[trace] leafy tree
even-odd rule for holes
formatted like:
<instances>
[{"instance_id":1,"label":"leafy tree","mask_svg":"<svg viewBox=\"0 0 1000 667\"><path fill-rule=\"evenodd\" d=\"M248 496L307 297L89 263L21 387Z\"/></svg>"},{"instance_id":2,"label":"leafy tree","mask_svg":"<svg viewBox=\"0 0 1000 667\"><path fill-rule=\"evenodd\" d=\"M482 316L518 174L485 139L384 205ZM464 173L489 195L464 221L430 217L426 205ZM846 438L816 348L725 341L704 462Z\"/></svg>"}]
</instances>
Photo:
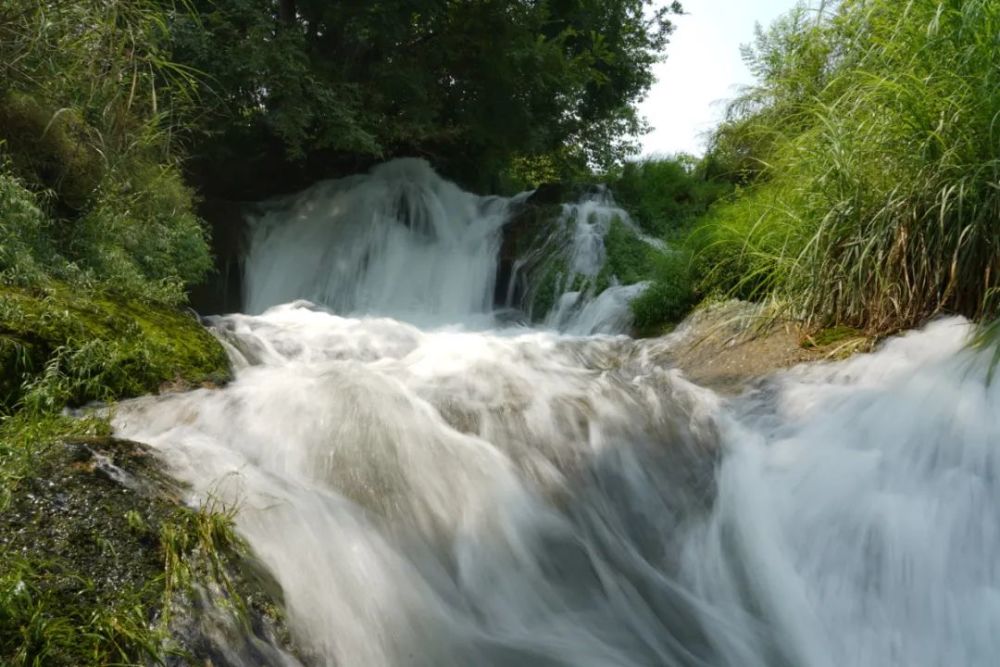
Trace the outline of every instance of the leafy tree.
<instances>
[{"instance_id":1,"label":"leafy tree","mask_svg":"<svg viewBox=\"0 0 1000 667\"><path fill-rule=\"evenodd\" d=\"M174 58L204 75L202 99L208 108L200 126L208 137L200 142L193 168L196 180L216 195L257 198L272 191L297 187L319 177L353 171L375 161L403 154L425 156L446 172L467 181L478 176L480 186L496 187L495 177L517 157L558 156L569 163L610 164L626 154L642 127L634 106L652 83L651 65L657 61L671 31L670 14L681 11L678 4L652 10L652 0L471 0L380 0L368 2L315 0L193 0L197 17L177 13L171 30Z\"/></svg>"},{"instance_id":2,"label":"leafy tree","mask_svg":"<svg viewBox=\"0 0 1000 667\"><path fill-rule=\"evenodd\" d=\"M685 231L694 218L705 213L709 206L726 192L730 187L726 182L707 178L704 161L687 154L681 154L668 158L660 158L626 162L621 168L608 175L609 184L619 204L624 207L646 233L669 240L675 240L681 231Z\"/></svg>"}]
</instances>

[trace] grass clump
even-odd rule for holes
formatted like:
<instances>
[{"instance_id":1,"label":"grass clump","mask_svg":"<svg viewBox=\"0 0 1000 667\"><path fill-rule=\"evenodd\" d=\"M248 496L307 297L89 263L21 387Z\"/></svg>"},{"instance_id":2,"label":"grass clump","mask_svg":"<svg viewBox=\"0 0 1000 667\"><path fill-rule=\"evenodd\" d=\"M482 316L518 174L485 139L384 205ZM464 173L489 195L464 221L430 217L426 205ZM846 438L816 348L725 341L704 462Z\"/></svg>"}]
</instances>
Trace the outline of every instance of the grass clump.
<instances>
[{"instance_id":1,"label":"grass clump","mask_svg":"<svg viewBox=\"0 0 1000 667\"><path fill-rule=\"evenodd\" d=\"M180 10L152 0L96 2L45 2L10 0L0 10L0 257L0 284L37 285L48 279L88 288L97 287L133 298L177 305L185 300L185 286L196 283L211 267L206 229L195 213L195 196L183 183L180 167L183 121L192 110L194 80L189 72L171 63L166 55L168 18Z\"/></svg>"},{"instance_id":2,"label":"grass clump","mask_svg":"<svg viewBox=\"0 0 1000 667\"><path fill-rule=\"evenodd\" d=\"M654 254L652 265L652 281L648 288L630 303L634 318L634 333L640 336L651 336L660 335L672 325L682 320L698 302L692 279L690 264L690 255L684 250L667 250Z\"/></svg>"}]
</instances>

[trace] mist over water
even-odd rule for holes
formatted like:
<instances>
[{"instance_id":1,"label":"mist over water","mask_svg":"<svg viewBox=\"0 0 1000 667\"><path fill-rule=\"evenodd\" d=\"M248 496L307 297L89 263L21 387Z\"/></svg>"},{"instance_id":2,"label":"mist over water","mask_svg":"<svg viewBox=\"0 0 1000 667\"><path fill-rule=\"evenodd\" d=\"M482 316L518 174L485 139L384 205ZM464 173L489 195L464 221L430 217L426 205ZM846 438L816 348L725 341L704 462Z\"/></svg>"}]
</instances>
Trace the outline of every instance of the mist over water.
<instances>
[{"instance_id":1,"label":"mist over water","mask_svg":"<svg viewBox=\"0 0 1000 667\"><path fill-rule=\"evenodd\" d=\"M441 181L420 162L387 165L371 175L328 184L271 207L257 219L247 271L247 313L213 318L212 328L229 349L238 377L226 388L145 398L119 405L114 424L120 435L153 444L199 502L209 497L239 506L238 528L283 587L292 632L308 665L762 665L992 665L1000 653L1000 499L997 452L1000 441L1000 389L988 382L986 357L964 348L970 325L951 318L887 343L875 354L778 373L738 398L721 398L659 362L676 338L635 341L623 335L630 323L621 310L642 286L613 286L602 294L563 296L541 328L503 326L491 314L500 237L513 201L477 198Z\"/></svg>"}]
</instances>

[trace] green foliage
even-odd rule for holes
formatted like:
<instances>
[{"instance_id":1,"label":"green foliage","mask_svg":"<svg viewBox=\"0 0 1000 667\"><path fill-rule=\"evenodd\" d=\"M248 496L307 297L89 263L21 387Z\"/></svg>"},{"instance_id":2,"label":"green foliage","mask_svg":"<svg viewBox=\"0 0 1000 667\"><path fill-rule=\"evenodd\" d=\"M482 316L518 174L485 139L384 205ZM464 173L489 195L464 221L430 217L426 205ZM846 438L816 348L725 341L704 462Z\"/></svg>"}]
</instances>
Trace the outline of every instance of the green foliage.
<instances>
[{"instance_id":1,"label":"green foliage","mask_svg":"<svg viewBox=\"0 0 1000 667\"><path fill-rule=\"evenodd\" d=\"M806 227L791 212L782 197L791 197L790 193L780 190L777 183L737 190L720 205L716 206L696 222L685 243L694 252L694 270L699 291L707 294L720 293L747 300L761 300L780 288L791 271L792 257L788 249L805 243L800 236Z\"/></svg>"},{"instance_id":2,"label":"green foliage","mask_svg":"<svg viewBox=\"0 0 1000 667\"><path fill-rule=\"evenodd\" d=\"M748 87L727 107L725 120L713 133L704 166L708 177L744 185L767 175L771 154L785 136L792 135L814 125L815 121L812 105L820 94L830 94L836 87L832 82L836 70L845 66L854 55L843 47L853 38L841 33L839 21L825 22L801 2L766 29L756 26L754 43L742 46L743 58L748 68L758 79L757 85Z\"/></svg>"},{"instance_id":3,"label":"green foliage","mask_svg":"<svg viewBox=\"0 0 1000 667\"><path fill-rule=\"evenodd\" d=\"M88 551L98 554L112 544L105 539L95 540L81 532L66 531L58 516L49 515L36 524L23 515L26 494L45 506L36 488L39 480L51 478L56 462L65 452L61 440L72 438L93 438L106 436L110 428L106 421L94 418L74 419L59 415L33 416L23 413L0 422L0 533L0 662L6 665L105 665L157 661L164 655L165 629L150 622L149 607L157 601L155 577L146 586L136 581L107 590L91 577L98 568L117 569L114 558L95 557L92 567L81 567L81 560ZM86 509L98 515L103 511L99 503ZM99 494L92 492L87 499L99 500ZM63 538L71 542L65 546L58 546ZM87 547L78 540L91 538ZM16 534L11 530L11 522L20 530Z\"/></svg>"},{"instance_id":4,"label":"green foliage","mask_svg":"<svg viewBox=\"0 0 1000 667\"><path fill-rule=\"evenodd\" d=\"M629 227L616 218L612 223L604 240L607 255L607 259L597 280L599 290L606 288L614 277L621 284L634 284L650 278L658 250L643 240Z\"/></svg>"},{"instance_id":5,"label":"green foliage","mask_svg":"<svg viewBox=\"0 0 1000 667\"><path fill-rule=\"evenodd\" d=\"M707 179L703 163L690 155L679 155L671 158L658 158L626 162L620 170L612 174L609 183L617 202L628 211L633 220L647 233L660 238L674 238L689 225L692 220L706 211L710 205L728 190L729 185L723 181Z\"/></svg>"},{"instance_id":6,"label":"green foliage","mask_svg":"<svg viewBox=\"0 0 1000 667\"><path fill-rule=\"evenodd\" d=\"M974 317L996 315L998 303L988 297L1000 283L1000 73L995 36L1000 33L1000 4L986 0L914 0L903 7L887 0L843 1L825 15L792 14L750 52L763 81L750 100L739 100L716 137L717 164L752 161L754 168L736 169L741 180L754 182L745 193L713 212L695 235L709 287L752 295L781 294L801 315L821 323L845 323L876 333L913 325L938 312L951 311ZM736 135L742 137L743 154L731 148Z\"/></svg>"},{"instance_id":7,"label":"green foliage","mask_svg":"<svg viewBox=\"0 0 1000 667\"><path fill-rule=\"evenodd\" d=\"M0 171L0 281L9 282L37 283L45 277L54 259L50 238L50 221L37 205L35 196L26 190L17 180Z\"/></svg>"},{"instance_id":8,"label":"green foliage","mask_svg":"<svg viewBox=\"0 0 1000 667\"><path fill-rule=\"evenodd\" d=\"M170 62L165 53L168 20L177 10L152 0L62 1L9 0L0 10L0 223L14 234L0 252L0 272L7 283L32 284L44 276L82 285L103 285L123 294L176 303L184 300L184 286L200 279L211 265L205 232L194 212L194 197L182 181L178 163L183 122L192 112L193 79L188 71Z\"/></svg>"},{"instance_id":9,"label":"green foliage","mask_svg":"<svg viewBox=\"0 0 1000 667\"><path fill-rule=\"evenodd\" d=\"M850 340L862 338L864 333L852 327L840 325L832 327L821 329L805 338L802 342L802 347L809 349L827 347Z\"/></svg>"},{"instance_id":10,"label":"green foliage","mask_svg":"<svg viewBox=\"0 0 1000 667\"><path fill-rule=\"evenodd\" d=\"M606 164L622 158L642 128L634 105L652 83L652 69L672 28L668 18L680 5L652 9L650 0L572 0L464 2L389 0L362 3L292 0L261 3L248 0L192 0L198 16L177 14L171 24L173 58L204 74L202 98L206 112L200 125L205 134L193 166L197 178L211 193L236 198L298 187L332 173L353 173L371 162L399 155L422 155L449 174L478 186L497 187L496 177L516 158L553 161L559 173L569 164Z\"/></svg>"},{"instance_id":11,"label":"green foliage","mask_svg":"<svg viewBox=\"0 0 1000 667\"><path fill-rule=\"evenodd\" d=\"M92 281L124 295L171 303L182 302L185 286L195 283L212 267L203 223L193 212L193 194L184 184L178 171L172 167L153 163L141 163L133 166L128 176L108 180L102 187L93 207L77 222L74 237L67 252L79 267L87 271Z\"/></svg>"},{"instance_id":12,"label":"green foliage","mask_svg":"<svg viewBox=\"0 0 1000 667\"><path fill-rule=\"evenodd\" d=\"M633 328L637 335L657 335L667 326L681 320L695 303L696 297L690 271L690 257L686 250L669 247L657 247L642 239L631 229L616 219L605 238L607 261L596 281L598 290L606 289L614 281L621 284L649 283L647 289L630 303L634 318Z\"/></svg>"},{"instance_id":13,"label":"green foliage","mask_svg":"<svg viewBox=\"0 0 1000 667\"><path fill-rule=\"evenodd\" d=\"M69 600L53 585L53 581L67 576L57 562L36 562L19 555L12 555L0 570L0 629L5 637L0 642L0 655L6 658L10 666L61 665L69 666L94 665L130 665L152 660L157 664L164 664L162 644L167 638L162 629L150 627L146 614L147 596L132 592L124 599L109 600L101 599L99 604L82 604L76 600ZM94 585L89 580L78 583L78 590L88 592Z\"/></svg>"},{"instance_id":14,"label":"green foliage","mask_svg":"<svg viewBox=\"0 0 1000 667\"><path fill-rule=\"evenodd\" d=\"M992 321L981 326L977 332L973 342L974 347L981 349L991 350L989 377L990 381L995 381L997 369L1000 365L1000 317Z\"/></svg>"},{"instance_id":15,"label":"green foliage","mask_svg":"<svg viewBox=\"0 0 1000 667\"><path fill-rule=\"evenodd\" d=\"M593 179L593 175L585 157L568 146L555 151L539 155L514 155L509 158L507 166L500 172L498 190L501 194L512 195L545 185L585 183Z\"/></svg>"},{"instance_id":16,"label":"green foliage","mask_svg":"<svg viewBox=\"0 0 1000 667\"><path fill-rule=\"evenodd\" d=\"M608 284L608 277L613 275L620 283L628 284L646 281L651 284L632 304L635 332L641 335L660 334L665 326L680 321L697 301L697 292L692 270L692 259L686 238L696 220L732 187L727 181L708 177L705 163L685 154L669 158L657 158L628 163L611 175L610 184L617 201L646 234L667 244L664 248L657 248L642 239L620 222L613 224L605 241L608 252L608 261L599 284Z\"/></svg>"},{"instance_id":17,"label":"green foliage","mask_svg":"<svg viewBox=\"0 0 1000 667\"><path fill-rule=\"evenodd\" d=\"M173 488L141 445L109 438L110 426L105 419L21 412L0 422L0 663L13 666L102 667L109 665L187 664L195 660L187 643L193 637L174 631L177 617L197 617L198 609L189 602L196 594L230 611L234 628L252 620L281 623L274 608L260 609L259 590L243 574L249 562L248 547L234 534L232 509L211 505L195 510L177 506ZM142 481L128 486L100 472L101 460L110 461L120 473Z\"/></svg>"},{"instance_id":18,"label":"green foliage","mask_svg":"<svg viewBox=\"0 0 1000 667\"><path fill-rule=\"evenodd\" d=\"M89 129L79 113L69 109L49 109L35 97L10 89L0 99L0 137L5 143L2 152L10 156L10 168L27 181L46 189L68 210L75 211L85 207L99 184L105 168L99 153L89 140Z\"/></svg>"},{"instance_id":19,"label":"green foliage","mask_svg":"<svg viewBox=\"0 0 1000 667\"><path fill-rule=\"evenodd\" d=\"M660 335L666 327L681 321L695 305L697 300L690 268L691 257L688 253L682 250L674 251L668 250L654 255L651 276L652 280L649 287L630 304L634 315L634 329L637 336Z\"/></svg>"}]
</instances>

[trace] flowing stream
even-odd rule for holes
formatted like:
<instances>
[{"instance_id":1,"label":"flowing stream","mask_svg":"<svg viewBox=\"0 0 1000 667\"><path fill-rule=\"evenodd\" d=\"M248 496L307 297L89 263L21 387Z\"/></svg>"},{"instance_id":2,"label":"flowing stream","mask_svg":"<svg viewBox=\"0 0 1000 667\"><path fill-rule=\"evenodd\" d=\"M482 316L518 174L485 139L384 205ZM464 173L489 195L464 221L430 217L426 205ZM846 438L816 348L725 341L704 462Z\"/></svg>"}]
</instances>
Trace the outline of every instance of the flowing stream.
<instances>
[{"instance_id":1,"label":"flowing stream","mask_svg":"<svg viewBox=\"0 0 1000 667\"><path fill-rule=\"evenodd\" d=\"M282 586L291 629L306 665L588 666L679 665L783 666L993 665L1000 653L1000 388L987 380L987 357L965 348L969 324L950 318L886 343L874 354L777 373L740 397L724 397L692 384L661 360L683 333L643 342L607 332L627 330L628 285L589 295L577 310L532 328L492 313L502 229L516 200L476 198L437 178L420 162L387 164L370 175L326 184L260 210L247 260L247 312L214 318L211 326L230 351L237 378L225 388L139 399L119 406L114 420L118 434L155 445L179 478L191 483L193 503L210 499L239 505L238 528Z\"/></svg>"}]
</instances>

